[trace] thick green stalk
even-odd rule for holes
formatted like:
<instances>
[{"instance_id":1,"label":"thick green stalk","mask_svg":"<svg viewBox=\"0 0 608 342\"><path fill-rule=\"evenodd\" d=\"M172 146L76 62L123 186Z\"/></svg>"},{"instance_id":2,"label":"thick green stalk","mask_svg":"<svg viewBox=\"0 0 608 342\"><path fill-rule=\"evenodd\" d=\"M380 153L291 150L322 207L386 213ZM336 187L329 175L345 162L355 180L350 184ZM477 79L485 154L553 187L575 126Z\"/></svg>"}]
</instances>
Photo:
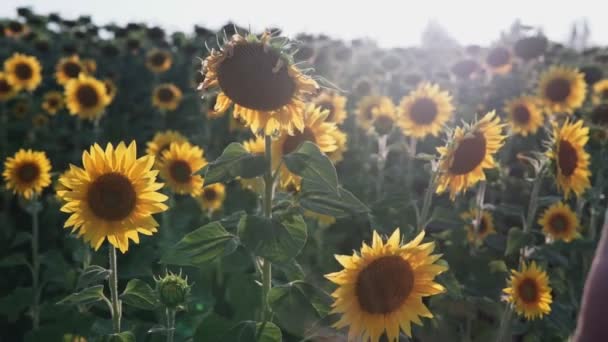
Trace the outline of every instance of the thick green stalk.
<instances>
[{"instance_id":1,"label":"thick green stalk","mask_svg":"<svg viewBox=\"0 0 608 342\"><path fill-rule=\"evenodd\" d=\"M525 232L529 232L531 230L534 219L535 218L538 205L538 197L545 169L542 165L534 181L533 186L530 197L524 229Z\"/></svg>"},{"instance_id":2,"label":"thick green stalk","mask_svg":"<svg viewBox=\"0 0 608 342\"><path fill-rule=\"evenodd\" d=\"M265 186L263 202L264 210L264 217L268 219L272 218L273 179L272 172L272 141L270 136L266 135L265 138L265 154L267 166L264 176L264 180ZM262 291L262 306L263 310L262 313L263 321L267 321L269 318L269 310L267 298L272 286L272 268L269 260L263 260L262 273L262 282L263 286Z\"/></svg>"},{"instance_id":3,"label":"thick green stalk","mask_svg":"<svg viewBox=\"0 0 608 342\"><path fill-rule=\"evenodd\" d=\"M483 213L484 203L486 188L486 181L480 181L478 189L476 199L475 223L474 227L476 236L478 234L480 225L481 223Z\"/></svg>"},{"instance_id":4,"label":"thick green stalk","mask_svg":"<svg viewBox=\"0 0 608 342\"><path fill-rule=\"evenodd\" d=\"M511 304L507 304L501 318L499 329L497 335L496 342L507 342L511 341L511 337L509 333L510 331L512 312L511 308Z\"/></svg>"},{"instance_id":5,"label":"thick green stalk","mask_svg":"<svg viewBox=\"0 0 608 342\"><path fill-rule=\"evenodd\" d=\"M41 289L39 287L39 273L40 268L39 251L39 227L38 212L39 212L37 196L34 195L31 215L33 223L32 226L32 272L33 282L32 289L34 294L33 296L32 311L33 329L37 330L39 326L39 302Z\"/></svg>"},{"instance_id":6,"label":"thick green stalk","mask_svg":"<svg viewBox=\"0 0 608 342\"><path fill-rule=\"evenodd\" d=\"M175 328L175 319L176 311L172 309L166 308L166 312L167 328L167 342L173 342L174 340Z\"/></svg>"},{"instance_id":7,"label":"thick green stalk","mask_svg":"<svg viewBox=\"0 0 608 342\"><path fill-rule=\"evenodd\" d=\"M120 333L121 329L121 321L122 309L121 302L118 296L118 284L117 263L116 248L112 245L110 245L109 250L109 260L111 272L110 274L109 283L110 291L111 295L112 311L111 310L113 325L114 333Z\"/></svg>"},{"instance_id":8,"label":"thick green stalk","mask_svg":"<svg viewBox=\"0 0 608 342\"><path fill-rule=\"evenodd\" d=\"M425 193L423 201L423 205L418 218L418 231L423 231L426 227L427 222L432 203L433 193L435 192L437 175L438 175L438 170L433 170L429 178L429 182Z\"/></svg>"}]
</instances>

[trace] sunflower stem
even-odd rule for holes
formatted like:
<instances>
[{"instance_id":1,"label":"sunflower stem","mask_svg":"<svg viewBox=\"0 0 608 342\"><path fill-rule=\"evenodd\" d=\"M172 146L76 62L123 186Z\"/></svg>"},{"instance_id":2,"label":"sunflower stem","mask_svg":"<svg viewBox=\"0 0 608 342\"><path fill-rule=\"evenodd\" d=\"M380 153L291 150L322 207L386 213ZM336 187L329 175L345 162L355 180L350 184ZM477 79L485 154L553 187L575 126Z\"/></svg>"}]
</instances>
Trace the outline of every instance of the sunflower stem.
<instances>
[{"instance_id":1,"label":"sunflower stem","mask_svg":"<svg viewBox=\"0 0 608 342\"><path fill-rule=\"evenodd\" d=\"M500 323L499 329L497 335L496 342L508 342L512 339L510 337L511 316L512 318L511 311L511 305L507 304L503 312Z\"/></svg>"},{"instance_id":2,"label":"sunflower stem","mask_svg":"<svg viewBox=\"0 0 608 342\"><path fill-rule=\"evenodd\" d=\"M437 177L439 173L437 168L434 162L431 162L431 174L429 178L429 182L424 196L423 205L418 218L418 230L419 232L425 229L426 227L430 209L431 209L433 194L435 190Z\"/></svg>"},{"instance_id":3,"label":"sunflower stem","mask_svg":"<svg viewBox=\"0 0 608 342\"><path fill-rule=\"evenodd\" d=\"M540 189L545 171L544 163L540 168L534 180L533 187L531 193L527 211L527 215L524 227L524 232L529 232L532 227L533 221L535 217L538 205L538 200Z\"/></svg>"},{"instance_id":4,"label":"sunflower stem","mask_svg":"<svg viewBox=\"0 0 608 342\"><path fill-rule=\"evenodd\" d=\"M273 179L272 170L272 143L271 136L267 135L265 137L265 156L267 164L266 170L264 174L264 178L265 188L263 201L264 207L264 217L268 219L272 218ZM269 260L263 260L262 273L262 282L263 286L262 291L262 318L265 323L269 319L270 311L267 299L269 293L272 286L272 268Z\"/></svg>"},{"instance_id":5,"label":"sunflower stem","mask_svg":"<svg viewBox=\"0 0 608 342\"><path fill-rule=\"evenodd\" d=\"M378 143L377 166L378 174L376 184L376 200L381 196L384 184L385 173L385 169L386 161L388 153L387 143L388 135L379 136L377 141Z\"/></svg>"},{"instance_id":6,"label":"sunflower stem","mask_svg":"<svg viewBox=\"0 0 608 342\"><path fill-rule=\"evenodd\" d=\"M410 138L410 143L406 144L408 157L406 175L406 188L411 192L413 192L412 186L414 178L414 168L415 160L417 145L417 139L413 137Z\"/></svg>"},{"instance_id":7,"label":"sunflower stem","mask_svg":"<svg viewBox=\"0 0 608 342\"><path fill-rule=\"evenodd\" d=\"M478 189L476 196L476 201L475 222L474 226L475 236L478 235L483 213L486 188L486 181L480 181Z\"/></svg>"},{"instance_id":8,"label":"sunflower stem","mask_svg":"<svg viewBox=\"0 0 608 342\"><path fill-rule=\"evenodd\" d=\"M111 271L109 280L109 284L111 296L112 309L111 312L113 324L114 333L120 333L121 329L121 319L122 311L121 302L118 296L118 284L117 263L116 248L112 245L110 245L109 250L109 259L110 267Z\"/></svg>"},{"instance_id":9,"label":"sunflower stem","mask_svg":"<svg viewBox=\"0 0 608 342\"><path fill-rule=\"evenodd\" d=\"M175 319L176 311L168 308L167 307L165 312L166 316L167 332L167 337L166 341L169 342L173 342L174 340L175 328Z\"/></svg>"},{"instance_id":10,"label":"sunflower stem","mask_svg":"<svg viewBox=\"0 0 608 342\"><path fill-rule=\"evenodd\" d=\"M37 195L33 195L31 212L32 218L32 274L33 282L32 289L34 294L33 296L32 311L33 329L36 330L39 328L39 301L40 297L39 280L39 271L40 267L39 252L39 225L38 212L39 212Z\"/></svg>"}]
</instances>

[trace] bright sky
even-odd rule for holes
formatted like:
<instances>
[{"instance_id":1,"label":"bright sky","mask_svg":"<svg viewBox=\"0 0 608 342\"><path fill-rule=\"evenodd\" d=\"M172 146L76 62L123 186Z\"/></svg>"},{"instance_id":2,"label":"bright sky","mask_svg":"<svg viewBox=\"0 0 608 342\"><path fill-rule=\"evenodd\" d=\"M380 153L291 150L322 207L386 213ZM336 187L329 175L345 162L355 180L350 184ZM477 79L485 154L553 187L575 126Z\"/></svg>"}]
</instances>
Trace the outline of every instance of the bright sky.
<instances>
[{"instance_id":1,"label":"bright sky","mask_svg":"<svg viewBox=\"0 0 608 342\"><path fill-rule=\"evenodd\" d=\"M579 0L575 1L553 0L504 0L500 1L444 0L303 0L299 1L281 0L119 0L1 0L0 17L12 16L18 6L30 6L39 13L57 12L68 18L89 14L97 24L105 24L109 22L124 23L131 21L144 21L150 24L160 25L168 29L190 31L195 23L216 29L229 20L242 26L260 29L271 26L281 27L289 35L300 32L325 33L335 37L347 39L367 37L374 39L382 46L389 47L417 44L420 40L420 34L430 20L436 20L457 40L465 44L471 43L484 44L490 43L497 38L500 31L508 28L516 18L520 18L524 24L542 27L551 40L566 41L572 23L583 18L589 19L592 34L591 38L593 42L608 43L608 36L600 33L608 32L608 22L605 18L605 7L600 0Z\"/></svg>"}]
</instances>

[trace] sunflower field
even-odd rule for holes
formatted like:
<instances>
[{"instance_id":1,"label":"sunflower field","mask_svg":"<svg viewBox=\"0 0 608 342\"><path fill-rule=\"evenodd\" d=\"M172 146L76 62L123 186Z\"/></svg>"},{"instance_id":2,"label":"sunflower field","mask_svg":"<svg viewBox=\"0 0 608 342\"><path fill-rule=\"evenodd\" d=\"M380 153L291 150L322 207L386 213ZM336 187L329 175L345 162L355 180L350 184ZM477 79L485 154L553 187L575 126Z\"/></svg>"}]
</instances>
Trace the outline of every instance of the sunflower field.
<instances>
[{"instance_id":1,"label":"sunflower field","mask_svg":"<svg viewBox=\"0 0 608 342\"><path fill-rule=\"evenodd\" d=\"M340 41L324 35L301 34L287 38L278 27L255 33L231 23L217 30L195 25L192 32L166 32L163 28L140 23L96 25L88 15L72 20L19 7L13 18L0 18L0 150L2 161L0 222L0 342L27 341L83 342L88 341L300 342L357 341L567 341L576 334L586 281L605 219L608 167L608 60L608 50L598 47L582 49L548 40L539 29L514 23L489 46L462 46L438 31L427 31L418 47L383 49L370 40Z\"/></svg>"}]
</instances>

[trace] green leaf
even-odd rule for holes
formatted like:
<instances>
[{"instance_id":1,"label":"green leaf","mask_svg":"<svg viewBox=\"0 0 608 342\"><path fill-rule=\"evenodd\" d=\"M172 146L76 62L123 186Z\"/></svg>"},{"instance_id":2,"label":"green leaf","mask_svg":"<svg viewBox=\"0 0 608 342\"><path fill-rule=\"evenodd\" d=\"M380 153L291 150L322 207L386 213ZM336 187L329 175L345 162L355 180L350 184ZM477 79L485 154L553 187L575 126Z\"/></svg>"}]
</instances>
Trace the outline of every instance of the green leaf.
<instances>
[{"instance_id":1,"label":"green leaf","mask_svg":"<svg viewBox=\"0 0 608 342\"><path fill-rule=\"evenodd\" d=\"M213 162L207 165L205 175L205 185L221 182L227 182L238 177L247 178L253 178L262 175L266 168L266 164L264 156L252 154L246 151L243 145L239 143L230 143L224 150L220 156Z\"/></svg>"},{"instance_id":2,"label":"green leaf","mask_svg":"<svg viewBox=\"0 0 608 342\"><path fill-rule=\"evenodd\" d=\"M512 227L508 233L507 240L507 244L505 252L505 255L511 255L518 252L522 247L533 242L533 238L531 234L523 232L522 230L516 227Z\"/></svg>"},{"instance_id":3,"label":"green leaf","mask_svg":"<svg viewBox=\"0 0 608 342\"><path fill-rule=\"evenodd\" d=\"M197 328L194 337L194 341L199 342L233 341L236 342L250 342L254 341L261 342L282 342L282 333L278 326L271 322L262 323L251 321L245 321L235 324L223 317L216 314L210 314L203 320Z\"/></svg>"},{"instance_id":4,"label":"green leaf","mask_svg":"<svg viewBox=\"0 0 608 342\"><path fill-rule=\"evenodd\" d=\"M224 336L230 331L234 324L229 320L225 318L214 313L211 313L203 319L196 329L193 340L199 342L210 342L221 341Z\"/></svg>"},{"instance_id":5,"label":"green leaf","mask_svg":"<svg viewBox=\"0 0 608 342\"><path fill-rule=\"evenodd\" d=\"M77 283L77 288L84 288L92 284L98 283L103 281L107 279L112 271L96 265L92 265L87 267L79 277Z\"/></svg>"},{"instance_id":6,"label":"green leaf","mask_svg":"<svg viewBox=\"0 0 608 342\"><path fill-rule=\"evenodd\" d=\"M503 260L494 260L489 262L489 266L491 274L492 273L497 273L501 272L508 273L508 268L506 264Z\"/></svg>"},{"instance_id":7,"label":"green leaf","mask_svg":"<svg viewBox=\"0 0 608 342\"><path fill-rule=\"evenodd\" d=\"M120 296L120 297L126 304L140 309L147 310L154 310L157 306L157 300L155 292L147 283L138 279L131 279L128 283L124 291Z\"/></svg>"},{"instance_id":8,"label":"green leaf","mask_svg":"<svg viewBox=\"0 0 608 342\"><path fill-rule=\"evenodd\" d=\"M124 332L108 335L103 337L102 340L104 342L135 342L136 340L135 336L132 332L128 331Z\"/></svg>"},{"instance_id":9,"label":"green leaf","mask_svg":"<svg viewBox=\"0 0 608 342\"><path fill-rule=\"evenodd\" d=\"M79 292L73 293L61 300L56 304L76 305L93 303L101 300L105 298L103 291L104 285L98 285L92 287L86 288Z\"/></svg>"},{"instance_id":10,"label":"green leaf","mask_svg":"<svg viewBox=\"0 0 608 342\"><path fill-rule=\"evenodd\" d=\"M8 317L9 322L13 322L16 321L20 313L31 305L32 301L32 296L33 292L31 288L17 287L12 293L4 297L0 298L0 314Z\"/></svg>"},{"instance_id":11,"label":"green leaf","mask_svg":"<svg viewBox=\"0 0 608 342\"><path fill-rule=\"evenodd\" d=\"M227 255L235 251L238 246L238 238L234 235L226 231L220 222L215 221L207 224L197 229L186 235L176 244L165 253L161 259L161 263L188 266L200 266L218 257Z\"/></svg>"},{"instance_id":12,"label":"green leaf","mask_svg":"<svg viewBox=\"0 0 608 342\"><path fill-rule=\"evenodd\" d=\"M304 219L299 215L286 215L282 217L276 217L271 220L257 216L248 215L243 216L238 226L238 234L244 246L256 255L269 259L271 262L282 263L289 261L299 254L305 243L307 238L307 228Z\"/></svg>"},{"instance_id":13,"label":"green leaf","mask_svg":"<svg viewBox=\"0 0 608 342\"><path fill-rule=\"evenodd\" d=\"M299 202L302 207L313 212L338 218L341 218L369 213L370 209L358 199L350 192L342 187L338 187L338 192L336 193L323 191L313 191L306 189L306 185L303 185L303 191Z\"/></svg>"},{"instance_id":14,"label":"green leaf","mask_svg":"<svg viewBox=\"0 0 608 342\"><path fill-rule=\"evenodd\" d=\"M23 265L30 265L29 263L23 254L13 254L8 256L7 256L0 259L0 267L9 267Z\"/></svg>"},{"instance_id":15,"label":"green leaf","mask_svg":"<svg viewBox=\"0 0 608 342\"><path fill-rule=\"evenodd\" d=\"M307 188L311 187L317 189L321 189L338 194L338 180L336 171L334 165L325 154L323 154L315 144L310 142L304 142L297 150L283 157L286 167L293 173L302 177L302 184L303 188Z\"/></svg>"}]
</instances>

